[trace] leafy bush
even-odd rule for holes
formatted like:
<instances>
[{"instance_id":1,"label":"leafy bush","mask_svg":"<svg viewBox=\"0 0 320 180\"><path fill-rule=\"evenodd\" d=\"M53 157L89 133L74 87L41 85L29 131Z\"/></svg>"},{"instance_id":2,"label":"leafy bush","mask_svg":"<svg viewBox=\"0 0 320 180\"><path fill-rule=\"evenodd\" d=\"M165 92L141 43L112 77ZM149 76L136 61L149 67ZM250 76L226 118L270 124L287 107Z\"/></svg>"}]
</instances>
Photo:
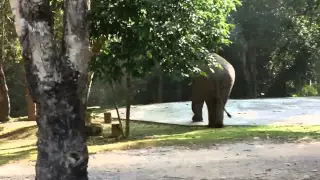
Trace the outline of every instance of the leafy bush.
<instances>
[{"instance_id":1,"label":"leafy bush","mask_svg":"<svg viewBox=\"0 0 320 180\"><path fill-rule=\"evenodd\" d=\"M293 97L298 97L313 96L317 96L318 94L318 90L317 85L306 85L302 88L301 92L297 93L298 94L293 94Z\"/></svg>"}]
</instances>

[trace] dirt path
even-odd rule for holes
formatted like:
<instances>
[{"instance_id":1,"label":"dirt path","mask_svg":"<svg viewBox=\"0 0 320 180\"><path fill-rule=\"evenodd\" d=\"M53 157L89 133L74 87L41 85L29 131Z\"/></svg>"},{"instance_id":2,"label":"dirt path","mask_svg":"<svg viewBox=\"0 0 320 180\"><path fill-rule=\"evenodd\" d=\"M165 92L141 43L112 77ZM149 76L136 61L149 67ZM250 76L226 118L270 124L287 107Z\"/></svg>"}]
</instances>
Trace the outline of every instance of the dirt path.
<instances>
[{"instance_id":1,"label":"dirt path","mask_svg":"<svg viewBox=\"0 0 320 180\"><path fill-rule=\"evenodd\" d=\"M220 179L233 180L320 180L320 141L317 142L276 144L263 142L228 144L230 145L214 145L208 148L197 148L167 147L125 151L117 151L104 153L91 156L89 166L90 179L101 180L220 180ZM10 164L0 168L0 180L20 180L33 179L34 167L20 164Z\"/></svg>"}]
</instances>

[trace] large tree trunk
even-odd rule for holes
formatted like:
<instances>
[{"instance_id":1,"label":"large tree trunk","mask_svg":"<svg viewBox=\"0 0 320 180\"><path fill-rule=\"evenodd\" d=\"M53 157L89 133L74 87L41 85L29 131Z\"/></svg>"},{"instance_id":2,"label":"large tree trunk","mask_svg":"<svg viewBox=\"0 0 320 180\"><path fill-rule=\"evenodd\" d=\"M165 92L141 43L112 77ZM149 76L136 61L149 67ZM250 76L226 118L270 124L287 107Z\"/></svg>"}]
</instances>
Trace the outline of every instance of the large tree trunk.
<instances>
[{"instance_id":1,"label":"large tree trunk","mask_svg":"<svg viewBox=\"0 0 320 180\"><path fill-rule=\"evenodd\" d=\"M26 1L10 0L12 11L15 16L15 23L16 29L22 48L22 55L24 59L27 80L30 93L33 99L36 103L37 110L38 140L37 144L38 148L38 153L36 165L36 180L88 180L87 172L88 154L85 132L86 90L88 62L90 58L87 16L88 3L84 0L65 0L64 15L64 40L62 44L61 56L58 56L56 47L53 43L53 38L49 0L34 0Z\"/></svg>"},{"instance_id":2,"label":"large tree trunk","mask_svg":"<svg viewBox=\"0 0 320 180\"><path fill-rule=\"evenodd\" d=\"M27 80L25 77L26 96L27 105L28 121L36 121L36 105L33 100L31 96L28 88Z\"/></svg>"},{"instance_id":3,"label":"large tree trunk","mask_svg":"<svg viewBox=\"0 0 320 180\"><path fill-rule=\"evenodd\" d=\"M9 120L10 112L10 101L9 97L8 90L5 77L3 66L4 52L4 31L5 29L4 24L4 20L5 16L3 14L2 21L2 29L1 40L0 59L0 122L5 122Z\"/></svg>"}]
</instances>

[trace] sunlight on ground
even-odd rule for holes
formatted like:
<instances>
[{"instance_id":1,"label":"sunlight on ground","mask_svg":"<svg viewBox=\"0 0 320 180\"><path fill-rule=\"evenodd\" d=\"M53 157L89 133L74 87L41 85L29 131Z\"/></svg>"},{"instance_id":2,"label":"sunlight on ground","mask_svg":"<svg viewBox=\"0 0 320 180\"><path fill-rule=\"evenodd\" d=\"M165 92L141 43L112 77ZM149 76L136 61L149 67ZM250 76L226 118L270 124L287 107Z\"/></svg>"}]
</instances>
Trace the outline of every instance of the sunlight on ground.
<instances>
[{"instance_id":1,"label":"sunlight on ground","mask_svg":"<svg viewBox=\"0 0 320 180\"><path fill-rule=\"evenodd\" d=\"M149 123L133 122L131 124L131 138L127 140L123 140L117 141L108 137L110 134L110 125L103 125L104 131L102 136L90 137L88 143L89 152L92 153L111 150L119 150L150 147L159 146L184 145L204 145L209 144L239 141L247 141L259 139L263 140L268 139L274 139L282 141L306 139L309 140L320 139L320 126L228 126L222 129L208 129L201 127L194 127L171 125L166 125ZM21 160L36 160L36 136L37 128L35 122L11 122L4 124L0 124L0 165L6 164L12 161ZM95 119L94 122L102 122L102 119Z\"/></svg>"}]
</instances>

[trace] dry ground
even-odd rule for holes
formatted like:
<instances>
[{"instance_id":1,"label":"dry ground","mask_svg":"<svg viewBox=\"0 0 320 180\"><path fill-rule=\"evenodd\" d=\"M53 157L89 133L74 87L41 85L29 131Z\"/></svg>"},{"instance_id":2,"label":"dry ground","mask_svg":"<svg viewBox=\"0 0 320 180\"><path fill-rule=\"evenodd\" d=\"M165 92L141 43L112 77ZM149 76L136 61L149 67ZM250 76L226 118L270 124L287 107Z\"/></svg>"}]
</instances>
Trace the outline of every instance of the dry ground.
<instances>
[{"instance_id":1,"label":"dry ground","mask_svg":"<svg viewBox=\"0 0 320 180\"><path fill-rule=\"evenodd\" d=\"M281 144L268 141L255 141L248 143L224 144L211 145L206 148L190 147L157 147L144 149L121 151L115 151L91 155L89 165L89 169L90 179L103 180L207 180L218 180L222 179L231 180L320 180L320 141L293 143L287 143ZM34 179L34 166L20 163L8 164L0 167L0 180L19 180Z\"/></svg>"}]
</instances>

